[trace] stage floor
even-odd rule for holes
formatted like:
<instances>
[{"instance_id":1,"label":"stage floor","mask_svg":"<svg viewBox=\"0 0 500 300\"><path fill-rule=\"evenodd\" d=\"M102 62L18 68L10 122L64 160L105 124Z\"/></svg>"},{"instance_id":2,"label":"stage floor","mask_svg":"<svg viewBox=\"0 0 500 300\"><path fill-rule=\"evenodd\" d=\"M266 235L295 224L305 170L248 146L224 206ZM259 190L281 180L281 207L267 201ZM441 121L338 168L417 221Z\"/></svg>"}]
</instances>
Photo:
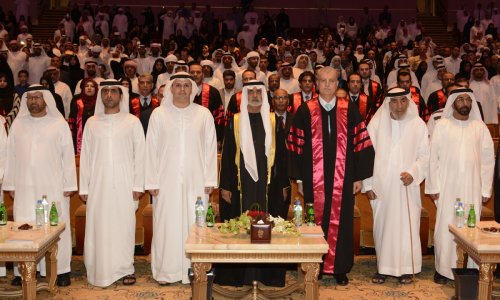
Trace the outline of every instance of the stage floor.
<instances>
[{"instance_id":1,"label":"stage floor","mask_svg":"<svg viewBox=\"0 0 500 300\"><path fill-rule=\"evenodd\" d=\"M371 282L371 278L377 269L374 255L364 255L355 257L355 264L349 276L350 282L348 286L337 286L334 279L330 276L323 276L320 281L320 299L378 299L423 299L427 300L450 299L454 294L454 287L452 282L444 286L438 285L433 282L434 266L434 257L430 255L424 257L423 262L422 272L416 276L416 283L403 286L398 283L397 278L389 278L384 285L376 285ZM47 292L39 292L38 299L174 299L178 300L191 298L191 286L178 283L165 287L161 287L152 279L149 257L137 256L135 265L136 269L137 283L133 286L124 286L120 281L104 289L95 287L88 284L86 280L86 273L82 256L73 256L72 267L72 282L71 286L59 289L58 294L52 295ZM12 270L8 270L8 276L0 278L0 288L12 288L9 283L13 276ZM297 275L295 271L288 271L287 276L287 281L295 281ZM302 294L296 293L286 299L302 299Z\"/></svg>"}]
</instances>

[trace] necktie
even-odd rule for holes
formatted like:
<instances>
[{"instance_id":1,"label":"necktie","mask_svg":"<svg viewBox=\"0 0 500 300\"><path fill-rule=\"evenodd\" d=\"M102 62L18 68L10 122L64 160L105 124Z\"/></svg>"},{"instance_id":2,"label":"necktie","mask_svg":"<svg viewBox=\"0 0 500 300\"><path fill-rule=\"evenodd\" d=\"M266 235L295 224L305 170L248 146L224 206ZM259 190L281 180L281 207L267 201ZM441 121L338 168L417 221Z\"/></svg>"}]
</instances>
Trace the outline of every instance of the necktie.
<instances>
[{"instance_id":1,"label":"necktie","mask_svg":"<svg viewBox=\"0 0 500 300\"><path fill-rule=\"evenodd\" d=\"M147 97L144 97L143 100L143 104L141 105L146 106L147 106Z\"/></svg>"},{"instance_id":2,"label":"necktie","mask_svg":"<svg viewBox=\"0 0 500 300\"><path fill-rule=\"evenodd\" d=\"M284 120L283 116L278 116L277 121L278 121L278 125L279 125L278 129L284 129Z\"/></svg>"},{"instance_id":3,"label":"necktie","mask_svg":"<svg viewBox=\"0 0 500 300\"><path fill-rule=\"evenodd\" d=\"M325 110L330 111L333 107L333 105L329 103L328 103L324 105Z\"/></svg>"},{"instance_id":4,"label":"necktie","mask_svg":"<svg viewBox=\"0 0 500 300\"><path fill-rule=\"evenodd\" d=\"M356 102L358 97L356 96L352 96L352 102Z\"/></svg>"},{"instance_id":5,"label":"necktie","mask_svg":"<svg viewBox=\"0 0 500 300\"><path fill-rule=\"evenodd\" d=\"M306 102L308 100L310 100L310 96L308 95L306 95L305 98Z\"/></svg>"}]
</instances>

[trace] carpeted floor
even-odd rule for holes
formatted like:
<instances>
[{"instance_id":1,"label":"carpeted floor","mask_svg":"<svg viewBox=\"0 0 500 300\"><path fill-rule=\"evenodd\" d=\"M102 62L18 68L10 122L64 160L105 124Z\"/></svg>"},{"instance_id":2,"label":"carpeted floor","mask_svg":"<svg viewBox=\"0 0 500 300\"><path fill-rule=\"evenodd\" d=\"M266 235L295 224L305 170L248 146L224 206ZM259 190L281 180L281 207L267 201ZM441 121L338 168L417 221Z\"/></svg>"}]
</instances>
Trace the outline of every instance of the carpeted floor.
<instances>
[{"instance_id":1,"label":"carpeted floor","mask_svg":"<svg viewBox=\"0 0 500 300\"><path fill-rule=\"evenodd\" d=\"M389 278L384 285L376 285L371 283L371 277L377 268L374 256L366 255L356 257L355 266L349 275L350 285L343 287L337 286L334 279L330 276L324 276L320 281L320 299L350 299L354 300L381 299L423 299L427 300L450 299L454 294L453 282L443 286L435 284L432 279L434 272L434 256L424 256L422 273L418 275L415 284L403 286L399 284L395 278ZM190 299L191 293L190 286L177 283L167 287L160 287L152 278L149 258L142 256L136 256L136 266L137 283L133 286L123 286L120 281L105 289L94 287L87 283L84 264L82 256L74 256L72 263L72 285L65 288L60 288L56 294L52 295L47 292L39 292L38 299L94 299L98 300L121 299ZM12 278L12 272L10 271L7 278L0 278L0 288L12 289L9 283ZM287 281L292 282L296 280L297 273L290 270L287 274ZM303 294L295 293L284 299L303 299Z\"/></svg>"}]
</instances>

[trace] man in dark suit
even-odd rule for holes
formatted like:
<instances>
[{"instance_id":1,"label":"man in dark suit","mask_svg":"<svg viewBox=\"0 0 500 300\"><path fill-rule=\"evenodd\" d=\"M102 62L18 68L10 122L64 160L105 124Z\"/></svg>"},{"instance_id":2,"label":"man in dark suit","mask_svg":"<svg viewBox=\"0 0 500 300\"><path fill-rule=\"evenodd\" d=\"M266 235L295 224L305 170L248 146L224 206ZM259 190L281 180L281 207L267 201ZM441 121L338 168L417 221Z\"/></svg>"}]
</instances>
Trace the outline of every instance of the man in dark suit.
<instances>
[{"instance_id":1,"label":"man in dark suit","mask_svg":"<svg viewBox=\"0 0 500 300\"><path fill-rule=\"evenodd\" d=\"M271 111L274 111L273 106L273 102L274 92L278 89L280 88L280 78L278 74L271 74L268 78L268 89L267 93L268 99L270 105Z\"/></svg>"},{"instance_id":2,"label":"man in dark suit","mask_svg":"<svg viewBox=\"0 0 500 300\"><path fill-rule=\"evenodd\" d=\"M274 111L276 118L276 152L274 164L271 171L271 179L268 192L269 202L269 213L273 216L279 216L285 219L287 219L291 198L291 187L288 175L288 166L289 164L286 145L286 138L292 122L293 117L293 113L287 111L289 103L289 96L285 89L278 89L274 91L274 95L272 100Z\"/></svg>"}]
</instances>

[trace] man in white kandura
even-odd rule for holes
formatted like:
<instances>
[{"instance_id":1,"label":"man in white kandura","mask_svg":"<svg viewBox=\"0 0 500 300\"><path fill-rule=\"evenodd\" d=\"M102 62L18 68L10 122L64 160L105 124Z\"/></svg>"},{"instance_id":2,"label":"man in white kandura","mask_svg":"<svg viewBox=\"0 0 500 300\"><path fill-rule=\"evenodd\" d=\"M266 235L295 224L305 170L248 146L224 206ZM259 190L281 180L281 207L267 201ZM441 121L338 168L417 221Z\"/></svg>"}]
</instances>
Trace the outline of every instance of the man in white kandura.
<instances>
[{"instance_id":1,"label":"man in white kandura","mask_svg":"<svg viewBox=\"0 0 500 300\"><path fill-rule=\"evenodd\" d=\"M145 140L143 129L138 118L129 113L129 99L127 89L115 80L104 80L100 85L96 103L95 114L87 121L83 135L82 149L80 156L80 196L86 204L86 218L84 260L87 273L87 279L90 284L101 287L109 286L117 280L121 278L124 285L133 285L136 280L134 273L134 256L136 223L135 212L138 206L138 201L144 190L144 162Z\"/></svg>"},{"instance_id":2,"label":"man in white kandura","mask_svg":"<svg viewBox=\"0 0 500 300\"><path fill-rule=\"evenodd\" d=\"M70 196L78 190L73 143L69 126L57 108L54 98L49 90L38 84L32 84L22 98L19 113L11 127L7 144L7 161L2 190L9 191L14 201L14 221L35 223L35 211L36 199L41 199L42 195L46 195L49 202L55 201L60 221L66 224L65 230L61 233L58 245L57 262L57 285L62 286L70 285L70 266L72 251L70 216ZM12 282L13 285L21 285L21 280L17 267L14 271L16 276ZM40 271L42 276L46 276L45 260L41 260Z\"/></svg>"},{"instance_id":3,"label":"man in white kandura","mask_svg":"<svg viewBox=\"0 0 500 300\"><path fill-rule=\"evenodd\" d=\"M154 110L150 118L146 142L146 168L145 189L150 191L153 197L153 235L151 261L153 278L161 285L166 285L173 282L189 283L188 274L190 262L185 253L184 243L195 220L195 203L198 196L203 198L206 207L212 188L217 186L217 145L214 121L211 113L206 107L192 103L197 93L197 86L188 73L180 72L172 76L165 89L165 94L160 106Z\"/></svg>"},{"instance_id":4,"label":"man in white kandura","mask_svg":"<svg viewBox=\"0 0 500 300\"><path fill-rule=\"evenodd\" d=\"M427 176L429 157L429 148L427 128L419 116L417 106L411 99L411 94L403 89L395 88L389 91L381 107L376 113L367 128L375 150L374 172L372 177L363 181L364 189L371 203L373 211L374 227L373 232L376 250L378 271L372 279L373 283L379 284L384 283L388 275L398 277L400 284L408 284L412 282L412 274L421 272L422 258L419 233L421 207L420 184Z\"/></svg>"},{"instance_id":5,"label":"man in white kandura","mask_svg":"<svg viewBox=\"0 0 500 300\"><path fill-rule=\"evenodd\" d=\"M437 205L436 221L434 238L435 250L435 262L436 272L434 276L434 282L444 285L448 279L453 279L452 268L456 268L456 243L448 229L448 225L454 223L454 207L456 199L460 198L464 205L467 217L470 205L474 205L476 216L476 221L480 219L482 203L488 201L491 195L495 162L492 138L488 129L482 120L478 105L471 89L455 89L450 93L443 112L443 116L434 128L430 145L430 163L429 176L426 182L425 191Z\"/></svg>"}]
</instances>

